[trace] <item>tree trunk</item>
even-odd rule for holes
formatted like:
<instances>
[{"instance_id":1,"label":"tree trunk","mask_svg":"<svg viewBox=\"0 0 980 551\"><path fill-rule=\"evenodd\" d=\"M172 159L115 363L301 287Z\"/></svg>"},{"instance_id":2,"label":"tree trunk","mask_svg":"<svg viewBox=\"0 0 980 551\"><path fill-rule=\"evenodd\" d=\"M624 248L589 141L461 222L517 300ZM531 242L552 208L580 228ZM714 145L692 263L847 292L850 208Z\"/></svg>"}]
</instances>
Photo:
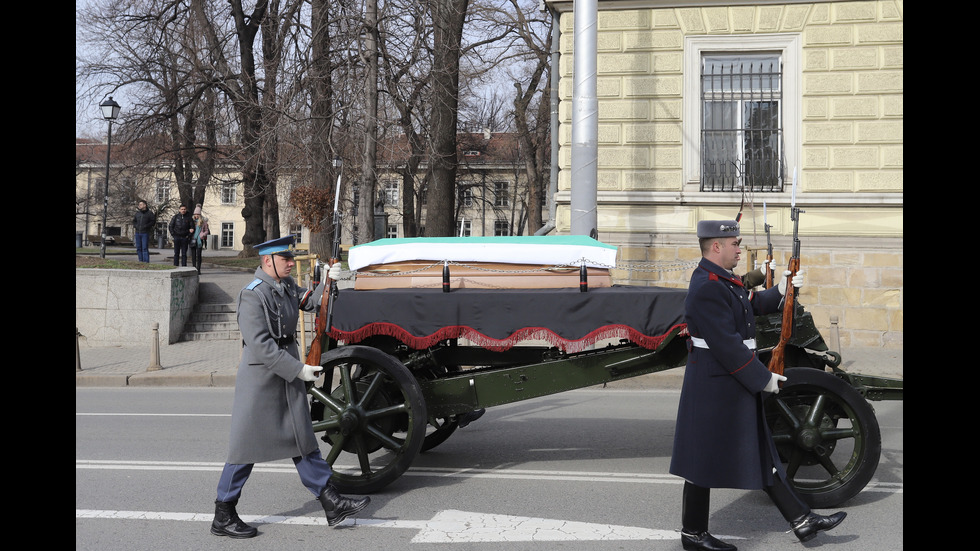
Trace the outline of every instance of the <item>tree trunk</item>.
<instances>
[{"instance_id":1,"label":"tree trunk","mask_svg":"<svg viewBox=\"0 0 980 551\"><path fill-rule=\"evenodd\" d=\"M368 0L365 7L365 39L362 57L366 67L365 98L365 123L364 143L360 182L360 191L358 211L358 243L366 243L383 236L375 236L374 215L375 200L378 196L375 168L377 163L378 107L378 57L377 0ZM380 208L384 208L382 201Z\"/></svg>"},{"instance_id":2,"label":"tree trunk","mask_svg":"<svg viewBox=\"0 0 980 551\"><path fill-rule=\"evenodd\" d=\"M462 32L469 0L433 0L432 5L432 17L434 32L434 52L432 74L432 95L430 164L432 175L428 190L425 227L427 236L453 236L455 232L455 189L458 161L456 139L458 111L459 71Z\"/></svg>"}]
</instances>

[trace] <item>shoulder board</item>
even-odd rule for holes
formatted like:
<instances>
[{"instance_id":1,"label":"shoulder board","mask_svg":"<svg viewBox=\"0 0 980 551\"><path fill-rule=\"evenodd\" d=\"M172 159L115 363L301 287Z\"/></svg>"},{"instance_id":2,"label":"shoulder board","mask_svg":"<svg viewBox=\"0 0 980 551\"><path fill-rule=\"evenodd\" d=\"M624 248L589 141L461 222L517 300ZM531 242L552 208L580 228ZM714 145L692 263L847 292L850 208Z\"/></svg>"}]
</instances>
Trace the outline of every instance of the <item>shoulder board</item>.
<instances>
[{"instance_id":1,"label":"shoulder board","mask_svg":"<svg viewBox=\"0 0 980 551\"><path fill-rule=\"evenodd\" d=\"M257 286L262 283L262 279L257 278L251 282L246 288L250 290L254 289Z\"/></svg>"}]
</instances>

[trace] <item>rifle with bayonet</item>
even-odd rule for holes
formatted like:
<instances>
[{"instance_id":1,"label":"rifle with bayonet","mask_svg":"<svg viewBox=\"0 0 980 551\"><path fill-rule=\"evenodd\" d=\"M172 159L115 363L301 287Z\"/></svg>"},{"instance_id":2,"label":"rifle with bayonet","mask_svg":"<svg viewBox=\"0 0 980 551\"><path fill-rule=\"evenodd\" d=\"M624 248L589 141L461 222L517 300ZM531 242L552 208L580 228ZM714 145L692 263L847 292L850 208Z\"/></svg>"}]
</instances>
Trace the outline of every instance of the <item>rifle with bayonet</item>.
<instances>
[{"instance_id":1,"label":"rifle with bayonet","mask_svg":"<svg viewBox=\"0 0 980 551\"><path fill-rule=\"evenodd\" d=\"M336 282L329 277L328 271L328 282L324 289L319 311L315 321L314 337L307 355L306 363L310 365L321 365L321 358L325 336L331 325L334 301L337 291ZM341 230L339 212L339 201L341 176L338 172L335 194L335 200L333 212L333 241L331 255L327 268L339 261L340 253L340 236ZM318 264L316 273L322 273Z\"/></svg>"},{"instance_id":2,"label":"rifle with bayonet","mask_svg":"<svg viewBox=\"0 0 980 551\"><path fill-rule=\"evenodd\" d=\"M794 170L791 210L791 219L794 223L792 256L789 261L788 268L789 274L787 278L783 302L781 326L779 341L772 350L768 366L769 370L778 375L783 375L785 368L785 361L786 347L793 333L795 308L795 288L793 284L793 278L800 270L800 241L798 236L799 214L805 211L796 207L796 175Z\"/></svg>"},{"instance_id":3,"label":"rifle with bayonet","mask_svg":"<svg viewBox=\"0 0 980 551\"><path fill-rule=\"evenodd\" d=\"M767 289L771 288L773 283L772 269L773 265L773 248L770 231L772 226L767 223L767 218L766 201L763 202L764 226L767 242L767 252L765 268L765 281L764 288Z\"/></svg>"}]
</instances>

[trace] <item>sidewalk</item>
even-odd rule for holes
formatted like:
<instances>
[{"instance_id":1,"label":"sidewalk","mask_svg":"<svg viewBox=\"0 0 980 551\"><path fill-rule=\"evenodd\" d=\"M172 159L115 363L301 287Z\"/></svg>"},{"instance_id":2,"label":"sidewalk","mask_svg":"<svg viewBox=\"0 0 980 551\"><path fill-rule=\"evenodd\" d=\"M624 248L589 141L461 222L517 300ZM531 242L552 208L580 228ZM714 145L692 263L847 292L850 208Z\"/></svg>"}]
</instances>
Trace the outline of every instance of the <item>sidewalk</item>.
<instances>
[{"instance_id":1,"label":"sidewalk","mask_svg":"<svg viewBox=\"0 0 980 551\"><path fill-rule=\"evenodd\" d=\"M146 370L153 362L151 342L135 343L130 346L106 347L79 347L77 362L82 371L76 370L76 387L172 386L179 387L233 387L241 353L240 340L203 341L160 343L159 358L162 369L151 371ZM236 302L239 291L253 279L253 271L231 269L208 264L208 256L235 256L237 251L207 250L204 255L199 302ZM853 373L903 379L903 351L891 349L852 348L841 350L842 368ZM679 368L608 384L612 388L680 388L684 368ZM151 263L172 263L172 250L151 248Z\"/></svg>"},{"instance_id":2,"label":"sidewalk","mask_svg":"<svg viewBox=\"0 0 980 551\"><path fill-rule=\"evenodd\" d=\"M136 343L130 346L93 347L83 346L78 349L77 366L81 366L81 371L76 370L76 386L118 387L123 386L233 386L241 352L241 341L235 340L178 342L173 344L159 343L160 365L164 368L156 371L146 371L154 360L152 356L152 342ZM254 271L232 269L207 263L208 258L218 256L237 256L237 251L225 249L213 250L209 249L204 252L198 302L236 302L240 290L254 278ZM173 265L173 250L150 247L151 263Z\"/></svg>"}]
</instances>

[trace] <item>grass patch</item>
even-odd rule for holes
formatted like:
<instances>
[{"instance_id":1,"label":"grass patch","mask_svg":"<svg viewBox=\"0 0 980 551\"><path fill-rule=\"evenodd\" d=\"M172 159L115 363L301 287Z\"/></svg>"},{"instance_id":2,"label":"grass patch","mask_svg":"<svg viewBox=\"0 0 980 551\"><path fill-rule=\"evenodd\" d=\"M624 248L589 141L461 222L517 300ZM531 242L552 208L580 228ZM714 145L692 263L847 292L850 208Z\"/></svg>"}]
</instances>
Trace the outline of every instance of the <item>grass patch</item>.
<instances>
[{"instance_id":1,"label":"grass patch","mask_svg":"<svg viewBox=\"0 0 980 551\"><path fill-rule=\"evenodd\" d=\"M106 252L106 257L101 259L99 249L76 249L76 268L112 269L153 270L167 270L175 268L171 262L161 262L155 261L156 256L151 256L151 263L145 263L135 260L135 249L116 249L109 247ZM204 265L208 264L253 271L259 266L259 257L241 258L233 256L208 256L206 251L203 258Z\"/></svg>"},{"instance_id":2,"label":"grass patch","mask_svg":"<svg viewBox=\"0 0 980 551\"><path fill-rule=\"evenodd\" d=\"M124 260L109 256L102 258L97 255L76 255L76 268L115 269L154 270L165 270L174 267L164 264L145 263L132 260Z\"/></svg>"}]
</instances>

